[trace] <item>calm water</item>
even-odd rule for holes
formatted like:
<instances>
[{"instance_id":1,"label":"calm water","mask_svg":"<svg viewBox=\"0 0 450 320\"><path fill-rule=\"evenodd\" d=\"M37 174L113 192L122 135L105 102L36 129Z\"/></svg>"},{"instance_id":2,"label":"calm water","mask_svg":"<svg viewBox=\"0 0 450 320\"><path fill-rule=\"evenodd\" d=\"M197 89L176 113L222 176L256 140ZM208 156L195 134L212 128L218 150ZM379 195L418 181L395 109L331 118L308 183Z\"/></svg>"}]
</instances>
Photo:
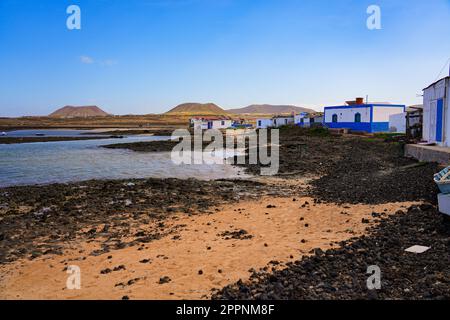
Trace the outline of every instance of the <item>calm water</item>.
<instances>
[{"instance_id":1,"label":"calm water","mask_svg":"<svg viewBox=\"0 0 450 320\"><path fill-rule=\"evenodd\" d=\"M136 136L123 139L86 140L76 141L52 142L0 145L0 187L15 185L42 184L61 182L69 182L93 179L113 179L144 178L148 177L165 178L170 177L183 179L188 178L194 178L206 180L212 179L244 177L240 170L230 165L174 165L170 158L170 153L141 153L125 150L99 148L99 146L114 143L125 143L141 141L166 140L168 137ZM33 130L33 134L43 131Z\"/></svg>"},{"instance_id":2,"label":"calm water","mask_svg":"<svg viewBox=\"0 0 450 320\"><path fill-rule=\"evenodd\" d=\"M46 130L23 130L9 131L5 137L35 137L38 133L46 136L55 137L74 137L82 135L83 136L88 136L93 131L85 130L81 130L61 129L50 129ZM93 136L99 136L97 135L90 135ZM0 135L0 140L2 137Z\"/></svg>"}]
</instances>

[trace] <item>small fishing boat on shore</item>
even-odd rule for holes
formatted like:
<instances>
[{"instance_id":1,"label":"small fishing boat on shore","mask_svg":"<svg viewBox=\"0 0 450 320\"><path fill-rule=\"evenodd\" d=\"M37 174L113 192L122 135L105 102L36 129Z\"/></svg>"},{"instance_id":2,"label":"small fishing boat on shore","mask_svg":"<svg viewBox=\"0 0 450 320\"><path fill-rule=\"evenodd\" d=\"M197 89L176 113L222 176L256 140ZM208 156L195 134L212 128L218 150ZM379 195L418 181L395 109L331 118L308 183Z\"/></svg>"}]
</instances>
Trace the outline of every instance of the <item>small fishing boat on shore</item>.
<instances>
[{"instance_id":1,"label":"small fishing boat on shore","mask_svg":"<svg viewBox=\"0 0 450 320\"><path fill-rule=\"evenodd\" d=\"M449 166L438 173L434 175L434 180L438 187L441 192L445 194L449 194L450 192L450 166Z\"/></svg>"}]
</instances>

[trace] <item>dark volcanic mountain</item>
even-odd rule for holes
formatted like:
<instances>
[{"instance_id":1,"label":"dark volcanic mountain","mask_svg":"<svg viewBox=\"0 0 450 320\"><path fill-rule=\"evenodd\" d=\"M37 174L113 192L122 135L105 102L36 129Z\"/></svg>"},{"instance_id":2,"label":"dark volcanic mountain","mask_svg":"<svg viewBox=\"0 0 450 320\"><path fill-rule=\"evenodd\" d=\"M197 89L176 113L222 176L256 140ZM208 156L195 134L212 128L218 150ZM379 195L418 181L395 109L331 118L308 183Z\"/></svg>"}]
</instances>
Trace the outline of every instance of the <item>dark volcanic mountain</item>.
<instances>
[{"instance_id":1,"label":"dark volcanic mountain","mask_svg":"<svg viewBox=\"0 0 450 320\"><path fill-rule=\"evenodd\" d=\"M167 114L177 114L200 115L224 115L228 113L228 112L224 110L215 104L211 103L202 104L200 103L185 103L177 106L166 113Z\"/></svg>"},{"instance_id":2,"label":"dark volcanic mountain","mask_svg":"<svg viewBox=\"0 0 450 320\"><path fill-rule=\"evenodd\" d=\"M275 105L263 104L261 105L251 105L243 108L227 110L229 113L240 114L288 114L293 113L311 112L315 112L314 110L306 108L296 106L288 105Z\"/></svg>"},{"instance_id":3,"label":"dark volcanic mountain","mask_svg":"<svg viewBox=\"0 0 450 320\"><path fill-rule=\"evenodd\" d=\"M97 117L108 116L109 114L104 111L96 106L81 106L77 107L73 106L66 106L59 109L49 115L51 117L67 118L71 118L82 117L80 118Z\"/></svg>"}]
</instances>

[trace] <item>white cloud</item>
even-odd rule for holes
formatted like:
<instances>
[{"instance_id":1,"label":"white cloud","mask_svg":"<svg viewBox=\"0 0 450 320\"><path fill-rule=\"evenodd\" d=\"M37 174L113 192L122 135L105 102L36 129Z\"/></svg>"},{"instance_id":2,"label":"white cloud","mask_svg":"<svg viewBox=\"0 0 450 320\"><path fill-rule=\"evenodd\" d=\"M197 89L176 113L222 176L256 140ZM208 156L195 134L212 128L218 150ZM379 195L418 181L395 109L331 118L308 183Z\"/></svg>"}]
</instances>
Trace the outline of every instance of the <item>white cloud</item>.
<instances>
[{"instance_id":1,"label":"white cloud","mask_svg":"<svg viewBox=\"0 0 450 320\"><path fill-rule=\"evenodd\" d=\"M94 60L95 59L91 57L86 55L82 55L84 56L80 56L80 62L84 64L94 64L102 66L107 67L113 66L118 64L118 60L112 59Z\"/></svg>"},{"instance_id":2,"label":"white cloud","mask_svg":"<svg viewBox=\"0 0 450 320\"><path fill-rule=\"evenodd\" d=\"M94 59L88 56L82 56L81 55L80 60L83 64L92 64L94 63Z\"/></svg>"},{"instance_id":3,"label":"white cloud","mask_svg":"<svg viewBox=\"0 0 450 320\"><path fill-rule=\"evenodd\" d=\"M117 65L118 63L118 61L113 59L106 59L108 60L104 60L99 63L103 66L110 66Z\"/></svg>"}]
</instances>

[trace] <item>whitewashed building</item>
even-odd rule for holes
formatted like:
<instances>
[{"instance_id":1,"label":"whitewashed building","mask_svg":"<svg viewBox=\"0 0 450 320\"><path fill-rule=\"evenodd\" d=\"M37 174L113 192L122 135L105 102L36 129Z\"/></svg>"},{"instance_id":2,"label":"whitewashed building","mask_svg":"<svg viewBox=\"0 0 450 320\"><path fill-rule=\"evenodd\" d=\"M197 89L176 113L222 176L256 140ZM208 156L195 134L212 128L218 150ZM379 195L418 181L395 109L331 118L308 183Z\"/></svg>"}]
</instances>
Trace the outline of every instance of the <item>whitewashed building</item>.
<instances>
[{"instance_id":1,"label":"whitewashed building","mask_svg":"<svg viewBox=\"0 0 450 320\"><path fill-rule=\"evenodd\" d=\"M295 120L294 121L294 116L276 116L272 118L273 126L274 127L280 127L289 125L293 125Z\"/></svg>"},{"instance_id":2,"label":"whitewashed building","mask_svg":"<svg viewBox=\"0 0 450 320\"><path fill-rule=\"evenodd\" d=\"M450 115L449 108L450 86L450 76L448 76L432 84L423 90L423 140L443 146L450 147Z\"/></svg>"},{"instance_id":3,"label":"whitewashed building","mask_svg":"<svg viewBox=\"0 0 450 320\"><path fill-rule=\"evenodd\" d=\"M335 129L349 129L355 131L361 131L370 133L381 132L389 132L389 117L394 114L405 112L405 105L381 104L374 103L366 104L362 103L360 104L356 104L340 106L332 106L324 108L324 126Z\"/></svg>"},{"instance_id":4,"label":"whitewashed building","mask_svg":"<svg viewBox=\"0 0 450 320\"><path fill-rule=\"evenodd\" d=\"M307 115L300 118L300 121L295 123L298 126L308 128L316 126L322 126L323 124L324 118L323 113L314 113L312 114L307 114Z\"/></svg>"},{"instance_id":5,"label":"whitewashed building","mask_svg":"<svg viewBox=\"0 0 450 320\"><path fill-rule=\"evenodd\" d=\"M273 122L272 118L260 118L256 120L256 128L259 129L265 129L271 127L273 127Z\"/></svg>"},{"instance_id":6,"label":"whitewashed building","mask_svg":"<svg viewBox=\"0 0 450 320\"><path fill-rule=\"evenodd\" d=\"M294 116L294 123L297 125L301 125L304 121L303 119L307 117L310 114L307 112L303 112Z\"/></svg>"},{"instance_id":7,"label":"whitewashed building","mask_svg":"<svg viewBox=\"0 0 450 320\"><path fill-rule=\"evenodd\" d=\"M190 124L192 128L197 129L205 130L210 129L226 129L232 127L234 121L228 118L211 118L203 117L201 118L194 118L190 119Z\"/></svg>"}]
</instances>

